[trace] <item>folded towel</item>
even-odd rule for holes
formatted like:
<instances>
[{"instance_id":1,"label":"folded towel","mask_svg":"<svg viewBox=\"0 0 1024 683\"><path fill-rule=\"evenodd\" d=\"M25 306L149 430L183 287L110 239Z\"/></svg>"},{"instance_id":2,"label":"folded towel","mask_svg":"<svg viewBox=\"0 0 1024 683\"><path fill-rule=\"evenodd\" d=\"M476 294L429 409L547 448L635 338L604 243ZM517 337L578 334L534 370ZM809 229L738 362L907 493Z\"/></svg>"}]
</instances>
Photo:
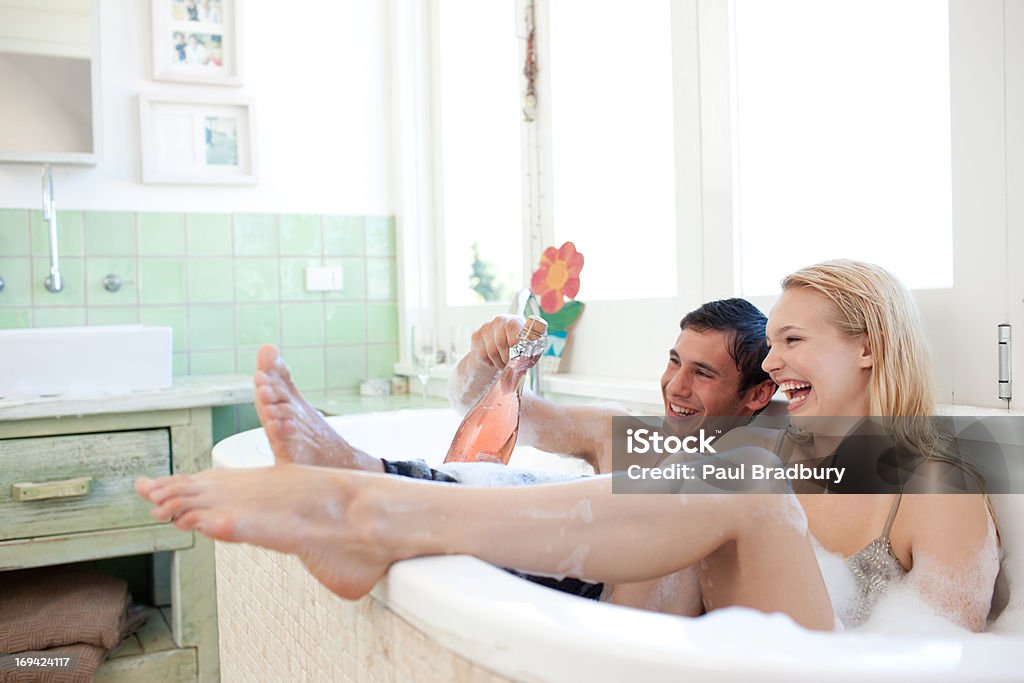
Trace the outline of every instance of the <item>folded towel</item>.
<instances>
[{"instance_id":1,"label":"folded towel","mask_svg":"<svg viewBox=\"0 0 1024 683\"><path fill-rule=\"evenodd\" d=\"M109 650L119 644L130 599L124 580L83 569L58 567L0 573L0 654L19 653L81 643Z\"/></svg>"}]
</instances>

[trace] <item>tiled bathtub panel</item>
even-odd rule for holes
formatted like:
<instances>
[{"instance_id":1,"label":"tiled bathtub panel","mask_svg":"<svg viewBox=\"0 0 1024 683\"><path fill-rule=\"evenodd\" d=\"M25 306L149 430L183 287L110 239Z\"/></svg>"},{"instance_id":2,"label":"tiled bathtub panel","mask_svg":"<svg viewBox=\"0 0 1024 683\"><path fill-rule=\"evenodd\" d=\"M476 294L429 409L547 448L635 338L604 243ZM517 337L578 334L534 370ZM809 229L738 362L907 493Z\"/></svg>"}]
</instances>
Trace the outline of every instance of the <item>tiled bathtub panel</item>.
<instances>
[{"instance_id":1,"label":"tiled bathtub panel","mask_svg":"<svg viewBox=\"0 0 1024 683\"><path fill-rule=\"evenodd\" d=\"M509 681L441 647L426 634L399 617L372 595L354 602L341 599L315 581L298 559L251 546L216 544L221 676L225 683L267 680L337 681L347 683L448 683L452 681L495 683Z\"/></svg>"}]
</instances>

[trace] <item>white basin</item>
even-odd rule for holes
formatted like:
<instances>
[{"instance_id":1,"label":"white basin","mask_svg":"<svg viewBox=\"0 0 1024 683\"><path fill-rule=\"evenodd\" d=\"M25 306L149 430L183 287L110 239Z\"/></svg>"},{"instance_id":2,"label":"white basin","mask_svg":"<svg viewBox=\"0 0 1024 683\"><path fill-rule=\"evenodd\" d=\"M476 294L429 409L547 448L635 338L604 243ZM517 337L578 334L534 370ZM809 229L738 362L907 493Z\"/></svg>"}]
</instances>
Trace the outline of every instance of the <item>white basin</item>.
<instances>
[{"instance_id":1,"label":"white basin","mask_svg":"<svg viewBox=\"0 0 1024 683\"><path fill-rule=\"evenodd\" d=\"M154 327L138 325L118 325L112 326L0 329L0 398L108 394L167 388L172 385L172 329L168 327Z\"/></svg>"}]
</instances>

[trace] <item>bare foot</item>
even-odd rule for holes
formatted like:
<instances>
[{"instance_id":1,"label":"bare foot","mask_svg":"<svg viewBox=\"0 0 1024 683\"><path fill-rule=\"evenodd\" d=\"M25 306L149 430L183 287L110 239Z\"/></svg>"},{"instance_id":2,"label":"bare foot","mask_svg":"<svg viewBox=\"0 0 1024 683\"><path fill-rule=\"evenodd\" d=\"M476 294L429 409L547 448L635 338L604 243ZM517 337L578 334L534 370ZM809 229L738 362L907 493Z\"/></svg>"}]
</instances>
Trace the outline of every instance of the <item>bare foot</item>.
<instances>
[{"instance_id":1,"label":"bare foot","mask_svg":"<svg viewBox=\"0 0 1024 683\"><path fill-rule=\"evenodd\" d=\"M134 485L138 494L155 505L150 514L160 520L172 519L175 526L183 530L195 530L217 540L248 543L297 556L317 579L332 591L348 599L355 599L365 595L399 557L385 550L382 541L365 530L377 528L366 512L375 508L365 502L372 494L364 495L362 489L373 487L369 477L360 480L360 486L355 486L351 474L289 464L257 469L211 469L195 475L175 475L157 479L139 478Z\"/></svg>"},{"instance_id":2,"label":"bare foot","mask_svg":"<svg viewBox=\"0 0 1024 683\"><path fill-rule=\"evenodd\" d=\"M381 461L353 447L332 428L320 413L307 402L292 381L289 370L275 345L263 345L258 352L254 402L257 414L265 430L277 464L287 463L359 469L381 472L383 468Z\"/></svg>"}]
</instances>

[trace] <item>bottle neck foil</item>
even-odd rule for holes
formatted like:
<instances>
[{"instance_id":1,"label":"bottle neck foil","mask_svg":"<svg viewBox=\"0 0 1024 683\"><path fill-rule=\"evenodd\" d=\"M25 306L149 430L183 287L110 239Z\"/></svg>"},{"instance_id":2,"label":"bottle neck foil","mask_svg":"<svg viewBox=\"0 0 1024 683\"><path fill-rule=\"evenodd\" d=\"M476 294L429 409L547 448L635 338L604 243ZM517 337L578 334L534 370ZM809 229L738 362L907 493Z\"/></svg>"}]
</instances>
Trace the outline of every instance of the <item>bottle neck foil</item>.
<instances>
[{"instance_id":1,"label":"bottle neck foil","mask_svg":"<svg viewBox=\"0 0 1024 683\"><path fill-rule=\"evenodd\" d=\"M525 340L520 340L510 348L510 360L521 357L534 358L539 358L544 352L547 346L548 340L546 334L538 339L533 341Z\"/></svg>"}]
</instances>

